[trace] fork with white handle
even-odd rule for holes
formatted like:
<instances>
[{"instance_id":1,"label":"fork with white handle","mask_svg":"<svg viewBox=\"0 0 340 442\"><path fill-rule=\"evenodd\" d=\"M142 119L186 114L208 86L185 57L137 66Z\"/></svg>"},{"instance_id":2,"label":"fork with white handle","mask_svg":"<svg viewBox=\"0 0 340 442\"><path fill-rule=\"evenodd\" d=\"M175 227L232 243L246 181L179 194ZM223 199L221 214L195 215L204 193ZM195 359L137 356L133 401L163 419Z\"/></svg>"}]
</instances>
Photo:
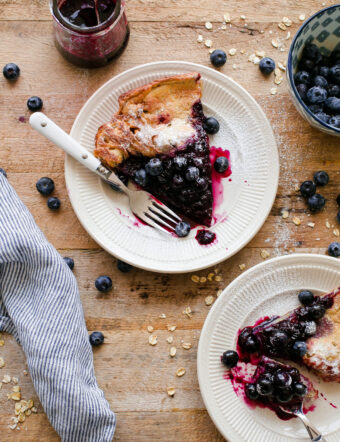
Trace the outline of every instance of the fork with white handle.
<instances>
[{"instance_id":1,"label":"fork with white handle","mask_svg":"<svg viewBox=\"0 0 340 442\"><path fill-rule=\"evenodd\" d=\"M171 234L175 232L175 226L183 220L175 213L162 203L158 201L150 194L144 191L133 191L124 185L117 175L105 166L92 154L45 115L40 112L36 112L31 115L29 122L31 126L87 168L98 175L105 181L128 196L130 205L132 212L149 225L167 234Z\"/></svg>"}]
</instances>

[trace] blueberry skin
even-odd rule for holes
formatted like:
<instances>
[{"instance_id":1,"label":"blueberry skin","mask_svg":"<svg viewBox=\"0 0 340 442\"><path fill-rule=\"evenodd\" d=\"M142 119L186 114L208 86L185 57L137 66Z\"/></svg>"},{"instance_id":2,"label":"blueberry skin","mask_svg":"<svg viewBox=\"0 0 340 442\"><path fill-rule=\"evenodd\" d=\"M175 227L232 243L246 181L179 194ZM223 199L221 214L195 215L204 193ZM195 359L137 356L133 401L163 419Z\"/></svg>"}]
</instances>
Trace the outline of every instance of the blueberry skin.
<instances>
[{"instance_id":1,"label":"blueberry skin","mask_svg":"<svg viewBox=\"0 0 340 442\"><path fill-rule=\"evenodd\" d=\"M296 84L304 84L309 85L311 82L311 75L306 71L298 71L294 76L295 85Z\"/></svg>"},{"instance_id":2,"label":"blueberry skin","mask_svg":"<svg viewBox=\"0 0 340 442\"><path fill-rule=\"evenodd\" d=\"M289 387L292 383L292 379L290 375L286 372L281 372L283 371L279 370L274 374L274 386L278 388L280 388Z\"/></svg>"},{"instance_id":3,"label":"blueberry skin","mask_svg":"<svg viewBox=\"0 0 340 442\"><path fill-rule=\"evenodd\" d=\"M323 112L319 112L319 113L314 114L315 117L324 122L327 123L329 122L330 116L327 114Z\"/></svg>"},{"instance_id":4,"label":"blueberry skin","mask_svg":"<svg viewBox=\"0 0 340 442\"><path fill-rule=\"evenodd\" d=\"M276 329L271 335L269 339L272 346L276 348L283 348L287 346L288 342L288 336L285 332L277 330Z\"/></svg>"},{"instance_id":5,"label":"blueberry skin","mask_svg":"<svg viewBox=\"0 0 340 442\"><path fill-rule=\"evenodd\" d=\"M323 112L324 104L325 103L320 103L318 104L313 104L308 106L309 110L313 113L316 113Z\"/></svg>"},{"instance_id":6,"label":"blueberry skin","mask_svg":"<svg viewBox=\"0 0 340 442\"><path fill-rule=\"evenodd\" d=\"M159 158L153 158L145 165L145 169L148 174L152 176L156 176L160 175L163 171L163 167L162 162Z\"/></svg>"},{"instance_id":7,"label":"blueberry skin","mask_svg":"<svg viewBox=\"0 0 340 442\"><path fill-rule=\"evenodd\" d=\"M178 237L185 237L189 235L191 228L190 224L189 224L186 222L182 221L177 224L175 228L175 232Z\"/></svg>"},{"instance_id":8,"label":"blueberry skin","mask_svg":"<svg viewBox=\"0 0 340 442\"><path fill-rule=\"evenodd\" d=\"M307 99L307 92L308 88L306 84L301 83L301 84L296 85L296 88L299 94L300 98L304 101L308 100Z\"/></svg>"},{"instance_id":9,"label":"blueberry skin","mask_svg":"<svg viewBox=\"0 0 340 442\"><path fill-rule=\"evenodd\" d=\"M307 306L311 305L314 301L315 298L313 293L311 291L307 290L303 290L298 294L298 298L300 303L305 306Z\"/></svg>"},{"instance_id":10,"label":"blueberry skin","mask_svg":"<svg viewBox=\"0 0 340 442\"><path fill-rule=\"evenodd\" d=\"M328 83L325 77L321 76L322 75L317 75L314 79L313 81L315 86L318 86L322 88L327 89L328 87Z\"/></svg>"},{"instance_id":11,"label":"blueberry skin","mask_svg":"<svg viewBox=\"0 0 340 442\"><path fill-rule=\"evenodd\" d=\"M269 379L260 377L256 384L256 389L258 394L262 396L267 396L273 393L273 385L271 381Z\"/></svg>"},{"instance_id":12,"label":"blueberry skin","mask_svg":"<svg viewBox=\"0 0 340 442\"><path fill-rule=\"evenodd\" d=\"M216 158L215 162L214 163L214 169L219 173L223 173L227 170L229 166L229 162L227 158L223 156Z\"/></svg>"},{"instance_id":13,"label":"blueberry skin","mask_svg":"<svg viewBox=\"0 0 340 442\"><path fill-rule=\"evenodd\" d=\"M245 393L247 397L251 400L255 400L258 399L259 395L257 392L256 385L251 383L247 383L245 387Z\"/></svg>"},{"instance_id":14,"label":"blueberry skin","mask_svg":"<svg viewBox=\"0 0 340 442\"><path fill-rule=\"evenodd\" d=\"M315 65L314 61L307 59L301 59L298 66L299 70L307 71L313 73L313 70L314 72L316 66Z\"/></svg>"},{"instance_id":15,"label":"blueberry skin","mask_svg":"<svg viewBox=\"0 0 340 442\"><path fill-rule=\"evenodd\" d=\"M340 114L340 98L334 97L330 97L325 100L325 110L326 110L331 113L336 114Z\"/></svg>"},{"instance_id":16,"label":"blueberry skin","mask_svg":"<svg viewBox=\"0 0 340 442\"><path fill-rule=\"evenodd\" d=\"M327 98L327 93L326 89L323 88L318 86L314 86L307 91L307 98L310 103L313 104L325 102Z\"/></svg>"},{"instance_id":17,"label":"blueberry skin","mask_svg":"<svg viewBox=\"0 0 340 442\"><path fill-rule=\"evenodd\" d=\"M137 170L134 178L135 182L139 185L143 187L145 187L147 184L147 175L145 170L144 169L140 169L138 170Z\"/></svg>"},{"instance_id":18,"label":"blueberry skin","mask_svg":"<svg viewBox=\"0 0 340 442\"><path fill-rule=\"evenodd\" d=\"M308 389L306 385L302 383L298 382L294 384L293 385L293 392L296 396L300 397L304 397L307 393Z\"/></svg>"},{"instance_id":19,"label":"blueberry skin","mask_svg":"<svg viewBox=\"0 0 340 442\"><path fill-rule=\"evenodd\" d=\"M329 74L330 80L331 80L335 83L339 85L340 85L340 64L338 64L330 68L330 72Z\"/></svg>"},{"instance_id":20,"label":"blueberry skin","mask_svg":"<svg viewBox=\"0 0 340 442\"><path fill-rule=\"evenodd\" d=\"M72 258L68 257L63 257L64 262L65 262L70 269L73 270L74 266L74 260Z\"/></svg>"},{"instance_id":21,"label":"blueberry skin","mask_svg":"<svg viewBox=\"0 0 340 442\"><path fill-rule=\"evenodd\" d=\"M337 128L340 129L340 114L334 116L329 119L328 124Z\"/></svg>"},{"instance_id":22,"label":"blueberry skin","mask_svg":"<svg viewBox=\"0 0 340 442\"><path fill-rule=\"evenodd\" d=\"M335 97L340 98L340 86L335 84L333 84L328 87L328 96L331 97Z\"/></svg>"},{"instance_id":23,"label":"blueberry skin","mask_svg":"<svg viewBox=\"0 0 340 442\"><path fill-rule=\"evenodd\" d=\"M258 343L255 337L256 336L250 335L247 339L244 345L244 348L246 352L251 353L255 353L258 349Z\"/></svg>"},{"instance_id":24,"label":"blueberry skin","mask_svg":"<svg viewBox=\"0 0 340 442\"><path fill-rule=\"evenodd\" d=\"M120 260L117 260L117 266L118 270L124 273L126 273L130 272L133 268L133 266Z\"/></svg>"},{"instance_id":25,"label":"blueberry skin","mask_svg":"<svg viewBox=\"0 0 340 442\"><path fill-rule=\"evenodd\" d=\"M327 66L321 66L319 70L319 75L320 75L326 79L328 78L330 71L329 67Z\"/></svg>"},{"instance_id":26,"label":"blueberry skin","mask_svg":"<svg viewBox=\"0 0 340 442\"><path fill-rule=\"evenodd\" d=\"M268 57L265 57L261 59L259 63L259 68L261 72L265 75L269 75L270 74L274 71L275 67L275 61L272 59Z\"/></svg>"},{"instance_id":27,"label":"blueberry skin","mask_svg":"<svg viewBox=\"0 0 340 442\"><path fill-rule=\"evenodd\" d=\"M304 181L300 186L300 191L303 197L309 197L315 194L316 190L316 186L314 182L312 181Z\"/></svg>"},{"instance_id":28,"label":"blueberry skin","mask_svg":"<svg viewBox=\"0 0 340 442\"><path fill-rule=\"evenodd\" d=\"M5 170L2 168L0 168L0 174L1 174L6 178L7 178L7 174Z\"/></svg>"},{"instance_id":29,"label":"blueberry skin","mask_svg":"<svg viewBox=\"0 0 340 442\"><path fill-rule=\"evenodd\" d=\"M227 60L227 56L224 50L216 49L211 53L210 58L211 63L216 67L220 67L224 65L225 64Z\"/></svg>"},{"instance_id":30,"label":"blueberry skin","mask_svg":"<svg viewBox=\"0 0 340 442\"><path fill-rule=\"evenodd\" d=\"M292 353L297 356L303 357L307 352L307 346L305 342L303 341L297 341L293 344L292 349Z\"/></svg>"},{"instance_id":31,"label":"blueberry skin","mask_svg":"<svg viewBox=\"0 0 340 442\"><path fill-rule=\"evenodd\" d=\"M318 194L315 194L308 198L308 206L311 211L314 212L320 211L325 205L326 201L324 197L322 195Z\"/></svg>"},{"instance_id":32,"label":"blueberry skin","mask_svg":"<svg viewBox=\"0 0 340 442\"><path fill-rule=\"evenodd\" d=\"M329 180L329 175L324 171L319 171L315 173L313 178L316 185L319 186L324 186L328 184Z\"/></svg>"},{"instance_id":33,"label":"blueberry skin","mask_svg":"<svg viewBox=\"0 0 340 442\"><path fill-rule=\"evenodd\" d=\"M222 363L229 369L232 368L237 365L239 358L237 351L229 350L225 352L224 352L221 358Z\"/></svg>"},{"instance_id":34,"label":"blueberry skin","mask_svg":"<svg viewBox=\"0 0 340 442\"><path fill-rule=\"evenodd\" d=\"M41 110L43 106L43 102L41 98L36 96L31 96L27 101L27 105L28 109L34 112Z\"/></svg>"},{"instance_id":35,"label":"blueberry skin","mask_svg":"<svg viewBox=\"0 0 340 442\"><path fill-rule=\"evenodd\" d=\"M178 156L174 158L173 161L174 168L178 171L180 171L186 168L187 166L187 160L185 157L181 156Z\"/></svg>"},{"instance_id":36,"label":"blueberry skin","mask_svg":"<svg viewBox=\"0 0 340 442\"><path fill-rule=\"evenodd\" d=\"M337 204L340 208L340 194L339 194L336 199Z\"/></svg>"},{"instance_id":37,"label":"blueberry skin","mask_svg":"<svg viewBox=\"0 0 340 442\"><path fill-rule=\"evenodd\" d=\"M47 177L42 177L37 181L36 186L37 189L42 195L47 196L51 194L54 190L55 186L54 187L54 182L51 178Z\"/></svg>"},{"instance_id":38,"label":"blueberry skin","mask_svg":"<svg viewBox=\"0 0 340 442\"><path fill-rule=\"evenodd\" d=\"M278 393L276 396L276 398L279 402L284 403L286 403L292 400L293 396L292 390L289 388L282 388Z\"/></svg>"},{"instance_id":39,"label":"blueberry skin","mask_svg":"<svg viewBox=\"0 0 340 442\"><path fill-rule=\"evenodd\" d=\"M208 117L210 118L206 118L203 123L203 127L206 132L211 135L215 134L219 131L220 127L220 125L218 121L213 117Z\"/></svg>"},{"instance_id":40,"label":"blueberry skin","mask_svg":"<svg viewBox=\"0 0 340 442\"><path fill-rule=\"evenodd\" d=\"M340 255L340 242L333 242L329 245L328 250L328 254L333 257L339 257Z\"/></svg>"},{"instance_id":41,"label":"blueberry skin","mask_svg":"<svg viewBox=\"0 0 340 442\"><path fill-rule=\"evenodd\" d=\"M7 63L3 68L3 74L6 79L12 81L17 79L20 75L20 68L14 63Z\"/></svg>"},{"instance_id":42,"label":"blueberry skin","mask_svg":"<svg viewBox=\"0 0 340 442\"><path fill-rule=\"evenodd\" d=\"M189 181L195 181L199 176L199 169L197 167L193 167L193 166L188 168L185 174L186 179Z\"/></svg>"},{"instance_id":43,"label":"blueberry skin","mask_svg":"<svg viewBox=\"0 0 340 442\"><path fill-rule=\"evenodd\" d=\"M322 57L320 53L319 47L314 44L309 43L311 44L306 44L303 50L303 57L310 59L316 62L317 64L321 59Z\"/></svg>"},{"instance_id":44,"label":"blueberry skin","mask_svg":"<svg viewBox=\"0 0 340 442\"><path fill-rule=\"evenodd\" d=\"M49 209L54 210L58 210L60 208L61 204L59 198L55 197L50 197L47 201L47 205Z\"/></svg>"},{"instance_id":45,"label":"blueberry skin","mask_svg":"<svg viewBox=\"0 0 340 442\"><path fill-rule=\"evenodd\" d=\"M97 332L98 331L91 333L91 335L89 337L90 344L93 346L100 346L104 341L104 336L101 332Z\"/></svg>"},{"instance_id":46,"label":"blueberry skin","mask_svg":"<svg viewBox=\"0 0 340 442\"><path fill-rule=\"evenodd\" d=\"M112 287L112 281L110 277L103 275L101 276L99 276L95 281L95 286L99 292L108 292Z\"/></svg>"},{"instance_id":47,"label":"blueberry skin","mask_svg":"<svg viewBox=\"0 0 340 442\"><path fill-rule=\"evenodd\" d=\"M322 305L316 304L309 307L309 315L312 319L317 320L321 319L324 315L325 313L325 309Z\"/></svg>"}]
</instances>

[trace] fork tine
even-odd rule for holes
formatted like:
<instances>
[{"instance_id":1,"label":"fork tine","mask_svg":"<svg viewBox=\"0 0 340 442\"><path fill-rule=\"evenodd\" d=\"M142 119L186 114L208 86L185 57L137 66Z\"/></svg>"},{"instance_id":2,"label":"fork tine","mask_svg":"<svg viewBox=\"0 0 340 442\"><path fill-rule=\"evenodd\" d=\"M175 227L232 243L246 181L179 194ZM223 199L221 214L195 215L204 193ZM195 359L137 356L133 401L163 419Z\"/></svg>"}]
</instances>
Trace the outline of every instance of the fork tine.
<instances>
[{"instance_id":1,"label":"fork tine","mask_svg":"<svg viewBox=\"0 0 340 442\"><path fill-rule=\"evenodd\" d=\"M169 235L172 236L171 233L159 225L158 223L154 222L152 218L146 213L145 212L145 217L144 219L147 224L155 228L160 230Z\"/></svg>"},{"instance_id":2,"label":"fork tine","mask_svg":"<svg viewBox=\"0 0 340 442\"><path fill-rule=\"evenodd\" d=\"M163 211L169 215L172 215L176 220L177 218L178 222L182 221L182 219L174 212L166 206L163 206L158 203L154 201L152 201L152 204L156 206Z\"/></svg>"},{"instance_id":3,"label":"fork tine","mask_svg":"<svg viewBox=\"0 0 340 442\"><path fill-rule=\"evenodd\" d=\"M152 208L148 208L150 209L146 212L144 212L146 216L150 217L152 220L163 225L167 227L173 231L174 231L174 227L169 224L157 215L157 213L153 212Z\"/></svg>"},{"instance_id":4,"label":"fork tine","mask_svg":"<svg viewBox=\"0 0 340 442\"><path fill-rule=\"evenodd\" d=\"M173 223L176 224L178 223L178 221L173 219L174 218L169 217L165 212L159 209L158 209L156 205L152 205L152 207L149 207L149 211L150 210L153 212L158 214L162 217L167 219Z\"/></svg>"}]
</instances>

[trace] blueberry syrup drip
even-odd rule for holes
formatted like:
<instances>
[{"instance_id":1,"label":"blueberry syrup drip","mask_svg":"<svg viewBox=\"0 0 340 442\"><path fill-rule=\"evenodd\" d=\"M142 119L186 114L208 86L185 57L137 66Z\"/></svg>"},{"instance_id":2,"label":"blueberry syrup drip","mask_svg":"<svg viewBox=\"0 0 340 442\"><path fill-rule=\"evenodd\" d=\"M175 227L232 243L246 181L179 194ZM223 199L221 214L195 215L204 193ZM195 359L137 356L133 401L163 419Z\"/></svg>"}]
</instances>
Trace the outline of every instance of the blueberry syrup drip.
<instances>
[{"instance_id":1,"label":"blueberry syrup drip","mask_svg":"<svg viewBox=\"0 0 340 442\"><path fill-rule=\"evenodd\" d=\"M59 10L63 17L71 24L84 28L88 28L96 26L101 23L105 22L113 13L116 5L116 0L63 0L59 2Z\"/></svg>"}]
</instances>

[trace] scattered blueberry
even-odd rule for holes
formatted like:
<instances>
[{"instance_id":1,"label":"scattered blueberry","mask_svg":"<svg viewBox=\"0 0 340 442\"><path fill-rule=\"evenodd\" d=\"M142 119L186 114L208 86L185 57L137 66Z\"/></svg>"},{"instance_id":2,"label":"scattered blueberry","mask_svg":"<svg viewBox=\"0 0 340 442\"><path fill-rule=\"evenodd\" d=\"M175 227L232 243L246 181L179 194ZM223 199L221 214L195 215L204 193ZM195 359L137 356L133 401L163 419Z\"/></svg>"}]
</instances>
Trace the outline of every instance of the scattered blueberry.
<instances>
[{"instance_id":1,"label":"scattered blueberry","mask_svg":"<svg viewBox=\"0 0 340 442\"><path fill-rule=\"evenodd\" d=\"M294 79L296 84L304 84L309 85L311 82L311 75L306 71L300 71L295 74Z\"/></svg>"},{"instance_id":2,"label":"scattered blueberry","mask_svg":"<svg viewBox=\"0 0 340 442\"><path fill-rule=\"evenodd\" d=\"M305 181L301 184L300 189L300 191L303 197L309 197L315 194L316 190L316 186L314 182L312 181Z\"/></svg>"},{"instance_id":3,"label":"scattered blueberry","mask_svg":"<svg viewBox=\"0 0 340 442\"><path fill-rule=\"evenodd\" d=\"M28 109L34 112L41 110L43 106L43 102L41 98L36 96L31 96L27 101L27 105Z\"/></svg>"},{"instance_id":4,"label":"scattered blueberry","mask_svg":"<svg viewBox=\"0 0 340 442\"><path fill-rule=\"evenodd\" d=\"M5 65L3 69L3 73L4 77L8 80L15 80L19 77L20 73L20 68L14 63L9 63Z\"/></svg>"},{"instance_id":5,"label":"scattered blueberry","mask_svg":"<svg viewBox=\"0 0 340 442\"><path fill-rule=\"evenodd\" d=\"M216 67L220 67L224 65L225 64L227 60L227 56L224 50L216 49L211 53L210 58L211 63Z\"/></svg>"},{"instance_id":6,"label":"scattered blueberry","mask_svg":"<svg viewBox=\"0 0 340 442\"><path fill-rule=\"evenodd\" d=\"M293 391L295 395L299 397L303 397L307 394L307 390L308 390L306 385L302 383L298 382L293 384Z\"/></svg>"},{"instance_id":7,"label":"scattered blueberry","mask_svg":"<svg viewBox=\"0 0 340 442\"><path fill-rule=\"evenodd\" d=\"M104 276L99 276L95 281L95 286L99 292L108 292L112 287L112 281L110 277L108 276L102 275Z\"/></svg>"},{"instance_id":8,"label":"scattered blueberry","mask_svg":"<svg viewBox=\"0 0 340 442\"><path fill-rule=\"evenodd\" d=\"M218 121L218 120L213 117L209 117L205 119L203 123L203 127L204 129L207 133L212 135L217 133L219 131L220 125Z\"/></svg>"},{"instance_id":9,"label":"scattered blueberry","mask_svg":"<svg viewBox=\"0 0 340 442\"><path fill-rule=\"evenodd\" d=\"M52 210L58 210L60 208L61 204L60 199L56 197L50 197L49 199L48 197L47 204L48 208Z\"/></svg>"},{"instance_id":10,"label":"scattered blueberry","mask_svg":"<svg viewBox=\"0 0 340 442\"><path fill-rule=\"evenodd\" d=\"M176 170L180 171L186 168L187 166L187 160L185 157L181 156L177 156L173 159L173 163Z\"/></svg>"},{"instance_id":11,"label":"scattered blueberry","mask_svg":"<svg viewBox=\"0 0 340 442\"><path fill-rule=\"evenodd\" d=\"M273 385L271 381L265 377L261 376L258 380L256 384L256 389L258 394L262 396L267 396L273 393Z\"/></svg>"},{"instance_id":12,"label":"scattered blueberry","mask_svg":"<svg viewBox=\"0 0 340 442\"><path fill-rule=\"evenodd\" d=\"M185 177L188 181L195 181L199 176L199 169L197 167L191 166L186 170Z\"/></svg>"},{"instance_id":13,"label":"scattered blueberry","mask_svg":"<svg viewBox=\"0 0 340 442\"><path fill-rule=\"evenodd\" d=\"M7 178L7 174L5 170L2 168L0 168L0 174L1 174L6 178Z\"/></svg>"},{"instance_id":14,"label":"scattered blueberry","mask_svg":"<svg viewBox=\"0 0 340 442\"><path fill-rule=\"evenodd\" d=\"M326 200L325 199L322 195L318 194L315 194L308 198L308 204L309 208L312 212L316 212L321 210L325 205Z\"/></svg>"},{"instance_id":15,"label":"scattered blueberry","mask_svg":"<svg viewBox=\"0 0 340 442\"><path fill-rule=\"evenodd\" d=\"M47 196L51 194L54 190L54 182L51 178L47 177L42 177L37 181L36 186L37 189L42 195Z\"/></svg>"},{"instance_id":16,"label":"scattered blueberry","mask_svg":"<svg viewBox=\"0 0 340 442\"><path fill-rule=\"evenodd\" d=\"M158 158L153 158L145 165L145 169L148 174L152 176L157 176L161 174L163 170L163 168L162 161Z\"/></svg>"},{"instance_id":17,"label":"scattered blueberry","mask_svg":"<svg viewBox=\"0 0 340 442\"><path fill-rule=\"evenodd\" d=\"M324 171L319 171L315 173L313 178L316 185L319 186L324 186L328 184L329 180L329 175Z\"/></svg>"},{"instance_id":18,"label":"scattered blueberry","mask_svg":"<svg viewBox=\"0 0 340 442\"><path fill-rule=\"evenodd\" d=\"M315 298L313 293L311 291L307 290L303 290L298 294L298 298L301 304L305 306L308 306L312 304L313 303Z\"/></svg>"},{"instance_id":19,"label":"scattered blueberry","mask_svg":"<svg viewBox=\"0 0 340 442\"><path fill-rule=\"evenodd\" d=\"M265 75L269 75L270 74L274 71L275 67L275 61L272 59L268 57L265 57L261 59L259 63L259 68L261 72Z\"/></svg>"},{"instance_id":20,"label":"scattered blueberry","mask_svg":"<svg viewBox=\"0 0 340 442\"><path fill-rule=\"evenodd\" d=\"M131 269L132 271L133 266L120 260L117 260L117 266L118 270L124 273L128 273Z\"/></svg>"},{"instance_id":21,"label":"scattered blueberry","mask_svg":"<svg viewBox=\"0 0 340 442\"><path fill-rule=\"evenodd\" d=\"M189 223L182 221L178 223L175 228L175 232L178 237L187 237L190 232L191 227Z\"/></svg>"},{"instance_id":22,"label":"scattered blueberry","mask_svg":"<svg viewBox=\"0 0 340 442\"><path fill-rule=\"evenodd\" d=\"M256 388L256 385L251 383L247 383L245 387L245 393L248 398L252 400L256 400L257 399L259 395Z\"/></svg>"},{"instance_id":23,"label":"scattered blueberry","mask_svg":"<svg viewBox=\"0 0 340 442\"><path fill-rule=\"evenodd\" d=\"M279 402L284 403L286 403L292 400L293 396L292 390L289 388L285 388L283 389L282 389L277 393L276 398Z\"/></svg>"},{"instance_id":24,"label":"scattered blueberry","mask_svg":"<svg viewBox=\"0 0 340 442\"><path fill-rule=\"evenodd\" d=\"M219 173L223 173L227 170L229 166L229 162L227 158L223 156L219 156L221 157L217 157L214 163L214 169Z\"/></svg>"},{"instance_id":25,"label":"scattered blueberry","mask_svg":"<svg viewBox=\"0 0 340 442\"><path fill-rule=\"evenodd\" d=\"M229 350L225 352L224 352L221 358L221 360L225 366L229 369L232 368L237 365L239 358L237 351Z\"/></svg>"},{"instance_id":26,"label":"scattered blueberry","mask_svg":"<svg viewBox=\"0 0 340 442\"><path fill-rule=\"evenodd\" d=\"M90 344L93 346L97 346L101 345L104 341L104 335L100 332L94 331L96 332L91 333L90 337L89 338Z\"/></svg>"},{"instance_id":27,"label":"scattered blueberry","mask_svg":"<svg viewBox=\"0 0 340 442\"><path fill-rule=\"evenodd\" d=\"M322 88L327 89L328 85L326 78L321 75L318 75L314 77L314 85Z\"/></svg>"},{"instance_id":28,"label":"scattered blueberry","mask_svg":"<svg viewBox=\"0 0 340 442\"><path fill-rule=\"evenodd\" d=\"M338 115L336 115L330 118L328 124L329 122L329 125L333 126L339 129L340 129L340 114Z\"/></svg>"},{"instance_id":29,"label":"scattered blueberry","mask_svg":"<svg viewBox=\"0 0 340 442\"><path fill-rule=\"evenodd\" d=\"M312 319L316 320L320 319L324 316L325 312L325 308L322 305L316 304L309 307L309 314Z\"/></svg>"},{"instance_id":30,"label":"scattered blueberry","mask_svg":"<svg viewBox=\"0 0 340 442\"><path fill-rule=\"evenodd\" d=\"M328 250L328 254L333 257L339 257L340 255L340 242L333 242L329 245Z\"/></svg>"},{"instance_id":31,"label":"scattered blueberry","mask_svg":"<svg viewBox=\"0 0 340 442\"><path fill-rule=\"evenodd\" d=\"M302 357L306 354L307 350L307 346L305 342L303 341L297 341L293 344L292 349L292 351L294 355L301 357Z\"/></svg>"},{"instance_id":32,"label":"scattered blueberry","mask_svg":"<svg viewBox=\"0 0 340 442\"><path fill-rule=\"evenodd\" d=\"M321 103L326 101L327 97L327 93L326 89L323 88L318 86L314 86L307 91L307 100L312 104Z\"/></svg>"},{"instance_id":33,"label":"scattered blueberry","mask_svg":"<svg viewBox=\"0 0 340 442\"><path fill-rule=\"evenodd\" d=\"M317 118L326 123L329 123L330 117L329 115L323 112L319 112L314 114L316 118Z\"/></svg>"},{"instance_id":34,"label":"scattered blueberry","mask_svg":"<svg viewBox=\"0 0 340 442\"><path fill-rule=\"evenodd\" d=\"M273 379L274 385L274 386L278 388L289 387L292 383L292 379L289 373L279 370L274 374L274 381Z\"/></svg>"},{"instance_id":35,"label":"scattered blueberry","mask_svg":"<svg viewBox=\"0 0 340 442\"><path fill-rule=\"evenodd\" d=\"M244 345L244 349L249 353L255 353L258 349L258 343L255 337L256 336L250 335L247 339Z\"/></svg>"},{"instance_id":36,"label":"scattered blueberry","mask_svg":"<svg viewBox=\"0 0 340 442\"><path fill-rule=\"evenodd\" d=\"M147 175L145 170L144 169L140 169L136 171L134 179L137 184L143 187L145 187L147 183Z\"/></svg>"},{"instance_id":37,"label":"scattered blueberry","mask_svg":"<svg viewBox=\"0 0 340 442\"><path fill-rule=\"evenodd\" d=\"M330 97L325 100L325 110L331 113L338 114L340 114L340 98L334 97Z\"/></svg>"},{"instance_id":38,"label":"scattered blueberry","mask_svg":"<svg viewBox=\"0 0 340 442\"><path fill-rule=\"evenodd\" d=\"M74 260L72 258L68 257L64 257L63 259L70 269L73 270L74 266Z\"/></svg>"}]
</instances>

